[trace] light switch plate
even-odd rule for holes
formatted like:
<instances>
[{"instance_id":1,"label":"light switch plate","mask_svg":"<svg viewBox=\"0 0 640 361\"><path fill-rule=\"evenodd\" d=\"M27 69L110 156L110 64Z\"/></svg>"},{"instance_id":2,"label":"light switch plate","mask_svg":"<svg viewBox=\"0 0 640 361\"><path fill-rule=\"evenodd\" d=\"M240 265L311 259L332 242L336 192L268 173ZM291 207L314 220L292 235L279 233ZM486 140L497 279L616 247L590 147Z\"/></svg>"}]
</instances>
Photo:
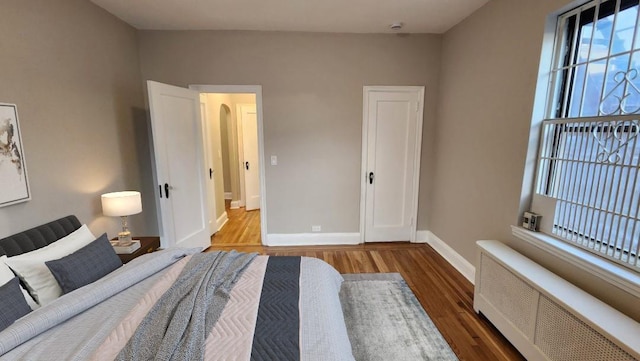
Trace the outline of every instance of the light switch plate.
<instances>
[{"instance_id":1,"label":"light switch plate","mask_svg":"<svg viewBox=\"0 0 640 361\"><path fill-rule=\"evenodd\" d=\"M271 158L271 165L274 166L278 164L277 156L276 155L272 155Z\"/></svg>"}]
</instances>

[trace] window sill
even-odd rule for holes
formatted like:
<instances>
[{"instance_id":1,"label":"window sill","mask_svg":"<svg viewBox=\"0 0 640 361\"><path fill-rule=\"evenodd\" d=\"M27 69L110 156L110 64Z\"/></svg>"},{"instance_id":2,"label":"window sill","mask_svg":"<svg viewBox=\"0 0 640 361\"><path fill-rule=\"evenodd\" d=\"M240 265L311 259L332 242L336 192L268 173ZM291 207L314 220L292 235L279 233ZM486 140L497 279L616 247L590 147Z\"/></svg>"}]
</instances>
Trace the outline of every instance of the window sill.
<instances>
[{"instance_id":1,"label":"window sill","mask_svg":"<svg viewBox=\"0 0 640 361\"><path fill-rule=\"evenodd\" d=\"M550 253L571 264L627 292L636 297L640 297L640 274L596 256L579 248L566 243L551 236L538 232L533 232L518 226L511 226L513 235L518 238L540 249Z\"/></svg>"}]
</instances>

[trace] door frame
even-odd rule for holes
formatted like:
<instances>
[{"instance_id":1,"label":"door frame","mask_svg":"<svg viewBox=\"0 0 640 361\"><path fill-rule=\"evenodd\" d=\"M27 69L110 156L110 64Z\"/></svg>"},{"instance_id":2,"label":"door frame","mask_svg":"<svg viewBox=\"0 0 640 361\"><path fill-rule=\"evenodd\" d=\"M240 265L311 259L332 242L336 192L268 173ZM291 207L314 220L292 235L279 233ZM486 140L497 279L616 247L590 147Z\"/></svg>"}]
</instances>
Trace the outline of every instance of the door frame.
<instances>
[{"instance_id":1,"label":"door frame","mask_svg":"<svg viewBox=\"0 0 640 361\"><path fill-rule=\"evenodd\" d=\"M418 111L416 130L416 142L413 184L415 192L411 206L413 219L411 227L409 242L416 243L418 203L422 141L422 133L424 117L424 100L425 86L363 86L363 115L362 138L361 182L360 215L360 243L366 243L366 196L368 167L368 140L369 98L367 94L377 92L417 92L419 99L417 113Z\"/></svg>"},{"instance_id":2,"label":"door frame","mask_svg":"<svg viewBox=\"0 0 640 361\"><path fill-rule=\"evenodd\" d=\"M261 244L265 244L267 237L267 211L266 192L265 164L263 114L262 93L262 85L218 85L196 84L191 84L187 88L204 93L253 93L256 97L256 106L258 126L258 148L260 161L259 163L261 195L260 206L260 218L261 240Z\"/></svg>"}]
</instances>

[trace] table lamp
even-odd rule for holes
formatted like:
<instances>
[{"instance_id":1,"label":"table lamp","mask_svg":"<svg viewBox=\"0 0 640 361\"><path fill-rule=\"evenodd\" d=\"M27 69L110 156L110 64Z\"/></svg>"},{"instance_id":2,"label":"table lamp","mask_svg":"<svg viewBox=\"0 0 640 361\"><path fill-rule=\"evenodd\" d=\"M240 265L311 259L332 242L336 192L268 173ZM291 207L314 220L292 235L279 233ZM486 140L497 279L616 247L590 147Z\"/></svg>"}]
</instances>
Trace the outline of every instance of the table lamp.
<instances>
[{"instance_id":1,"label":"table lamp","mask_svg":"<svg viewBox=\"0 0 640 361\"><path fill-rule=\"evenodd\" d=\"M141 196L140 192L134 191L122 191L103 194L101 198L103 214L107 216L119 216L122 220L122 231L118 233L118 246L127 246L131 244L131 234L128 228L127 221L127 216L140 213L142 211Z\"/></svg>"}]
</instances>

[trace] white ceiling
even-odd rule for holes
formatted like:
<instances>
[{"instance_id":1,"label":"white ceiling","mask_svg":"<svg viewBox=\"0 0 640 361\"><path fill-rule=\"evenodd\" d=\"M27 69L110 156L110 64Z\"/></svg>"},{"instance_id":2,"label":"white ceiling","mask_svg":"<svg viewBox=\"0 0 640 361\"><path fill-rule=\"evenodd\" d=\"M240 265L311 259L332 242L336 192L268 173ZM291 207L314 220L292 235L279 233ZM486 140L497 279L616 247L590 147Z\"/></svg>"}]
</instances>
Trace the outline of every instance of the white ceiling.
<instances>
[{"instance_id":1,"label":"white ceiling","mask_svg":"<svg viewBox=\"0 0 640 361\"><path fill-rule=\"evenodd\" d=\"M490 0L90 0L138 29L175 30L244 30L366 33L393 33L389 26L393 22L402 22L404 26L400 33L444 33Z\"/></svg>"}]
</instances>

